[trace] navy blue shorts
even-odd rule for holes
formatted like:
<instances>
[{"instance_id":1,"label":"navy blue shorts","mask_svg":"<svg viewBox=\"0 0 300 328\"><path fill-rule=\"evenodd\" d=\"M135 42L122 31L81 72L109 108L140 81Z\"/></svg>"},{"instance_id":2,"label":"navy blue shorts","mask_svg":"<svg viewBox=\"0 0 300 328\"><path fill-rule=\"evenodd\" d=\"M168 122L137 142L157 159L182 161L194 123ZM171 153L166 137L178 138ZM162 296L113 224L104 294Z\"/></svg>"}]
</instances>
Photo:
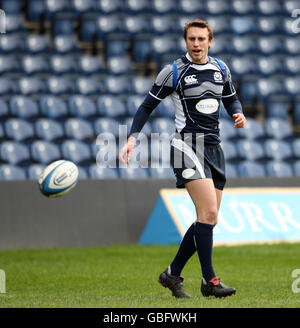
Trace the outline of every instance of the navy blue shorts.
<instances>
[{"instance_id":1,"label":"navy blue shorts","mask_svg":"<svg viewBox=\"0 0 300 328\"><path fill-rule=\"evenodd\" d=\"M213 180L215 188L223 190L226 182L224 153L220 145L204 145L201 147L197 146L194 142L186 147L182 145L185 144L182 140L172 140L171 147L171 163L176 179L176 188L185 188L185 183L198 179L209 178Z\"/></svg>"}]
</instances>

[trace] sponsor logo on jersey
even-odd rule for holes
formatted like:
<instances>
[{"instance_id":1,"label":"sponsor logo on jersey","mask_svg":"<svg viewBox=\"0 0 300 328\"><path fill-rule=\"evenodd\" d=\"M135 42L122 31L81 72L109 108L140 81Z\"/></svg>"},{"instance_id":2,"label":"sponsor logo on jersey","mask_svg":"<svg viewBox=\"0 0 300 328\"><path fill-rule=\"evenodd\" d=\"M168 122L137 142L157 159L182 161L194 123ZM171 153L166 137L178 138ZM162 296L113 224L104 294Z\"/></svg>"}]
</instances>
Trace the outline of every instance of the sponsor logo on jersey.
<instances>
[{"instance_id":1,"label":"sponsor logo on jersey","mask_svg":"<svg viewBox=\"0 0 300 328\"><path fill-rule=\"evenodd\" d=\"M189 76L185 76L184 80L186 85L194 84L198 82L196 76L197 75L187 75Z\"/></svg>"},{"instance_id":2,"label":"sponsor logo on jersey","mask_svg":"<svg viewBox=\"0 0 300 328\"><path fill-rule=\"evenodd\" d=\"M219 104L217 100L212 98L207 98L209 99L203 99L199 101L196 105L196 110L201 113L206 114L211 114L217 111L219 107Z\"/></svg>"},{"instance_id":3,"label":"sponsor logo on jersey","mask_svg":"<svg viewBox=\"0 0 300 328\"><path fill-rule=\"evenodd\" d=\"M183 178L188 179L192 177L195 173L196 171L193 169L189 168L184 170L183 170L182 174Z\"/></svg>"}]
</instances>

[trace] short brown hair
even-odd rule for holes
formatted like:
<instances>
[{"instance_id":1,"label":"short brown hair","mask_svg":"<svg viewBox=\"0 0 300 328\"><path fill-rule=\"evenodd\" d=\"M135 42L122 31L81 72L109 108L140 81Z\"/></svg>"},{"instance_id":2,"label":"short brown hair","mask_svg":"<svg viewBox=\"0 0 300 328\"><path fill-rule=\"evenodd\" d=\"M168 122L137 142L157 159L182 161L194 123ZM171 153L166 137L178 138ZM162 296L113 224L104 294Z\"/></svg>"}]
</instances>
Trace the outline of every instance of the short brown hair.
<instances>
[{"instance_id":1,"label":"short brown hair","mask_svg":"<svg viewBox=\"0 0 300 328\"><path fill-rule=\"evenodd\" d=\"M184 30L184 38L186 41L187 31L190 27L194 27L207 28L209 35L209 40L212 40L213 38L213 31L211 26L205 21L200 19L196 19L191 21L186 22Z\"/></svg>"}]
</instances>

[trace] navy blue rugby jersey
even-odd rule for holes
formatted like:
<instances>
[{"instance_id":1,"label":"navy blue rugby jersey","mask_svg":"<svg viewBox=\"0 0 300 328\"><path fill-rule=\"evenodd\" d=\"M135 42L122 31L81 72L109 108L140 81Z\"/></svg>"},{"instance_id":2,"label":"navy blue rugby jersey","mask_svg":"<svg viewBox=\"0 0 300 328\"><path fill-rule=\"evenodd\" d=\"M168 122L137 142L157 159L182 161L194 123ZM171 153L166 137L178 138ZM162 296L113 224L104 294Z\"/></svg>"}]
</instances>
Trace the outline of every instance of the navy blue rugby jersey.
<instances>
[{"instance_id":1,"label":"navy blue rugby jersey","mask_svg":"<svg viewBox=\"0 0 300 328\"><path fill-rule=\"evenodd\" d=\"M176 61L178 73L176 89L173 88L173 65L168 65L163 68L158 75L149 93L156 101L160 101L169 96L172 98L175 109L175 123L176 131L182 134L187 133L204 133L205 143L216 144L220 143L219 134L219 121L220 103L222 99L225 106L230 115L237 112L242 112L241 105L237 98L235 89L232 82L230 71L224 62L225 73L215 58L209 56L206 64L194 64L188 53ZM235 106L234 110L229 110L227 105L237 101L239 105Z\"/></svg>"}]
</instances>

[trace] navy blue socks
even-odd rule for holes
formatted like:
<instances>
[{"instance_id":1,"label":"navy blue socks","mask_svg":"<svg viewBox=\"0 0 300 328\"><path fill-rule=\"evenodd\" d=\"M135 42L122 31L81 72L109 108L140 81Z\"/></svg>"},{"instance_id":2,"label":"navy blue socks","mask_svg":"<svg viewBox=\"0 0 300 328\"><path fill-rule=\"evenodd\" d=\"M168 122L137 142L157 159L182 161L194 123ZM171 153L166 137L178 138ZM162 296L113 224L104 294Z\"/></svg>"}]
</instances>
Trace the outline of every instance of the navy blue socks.
<instances>
[{"instance_id":1,"label":"navy blue socks","mask_svg":"<svg viewBox=\"0 0 300 328\"><path fill-rule=\"evenodd\" d=\"M170 266L170 273L179 277L185 265L191 256L197 251L201 266L202 274L204 278L207 282L216 276L212 264L213 237L213 225L197 222L192 224L185 234L182 240L178 251L173 261Z\"/></svg>"},{"instance_id":2,"label":"navy blue socks","mask_svg":"<svg viewBox=\"0 0 300 328\"><path fill-rule=\"evenodd\" d=\"M195 227L194 222L186 232L182 240L178 251L173 261L170 266L171 274L176 276L180 276L182 270L186 263L193 254L195 253L196 249L194 238L194 233Z\"/></svg>"},{"instance_id":3,"label":"navy blue socks","mask_svg":"<svg viewBox=\"0 0 300 328\"><path fill-rule=\"evenodd\" d=\"M197 222L195 226L195 239L198 255L200 262L202 270L202 274L207 283L210 280L215 277L215 273L212 264L213 237L213 225Z\"/></svg>"}]
</instances>

